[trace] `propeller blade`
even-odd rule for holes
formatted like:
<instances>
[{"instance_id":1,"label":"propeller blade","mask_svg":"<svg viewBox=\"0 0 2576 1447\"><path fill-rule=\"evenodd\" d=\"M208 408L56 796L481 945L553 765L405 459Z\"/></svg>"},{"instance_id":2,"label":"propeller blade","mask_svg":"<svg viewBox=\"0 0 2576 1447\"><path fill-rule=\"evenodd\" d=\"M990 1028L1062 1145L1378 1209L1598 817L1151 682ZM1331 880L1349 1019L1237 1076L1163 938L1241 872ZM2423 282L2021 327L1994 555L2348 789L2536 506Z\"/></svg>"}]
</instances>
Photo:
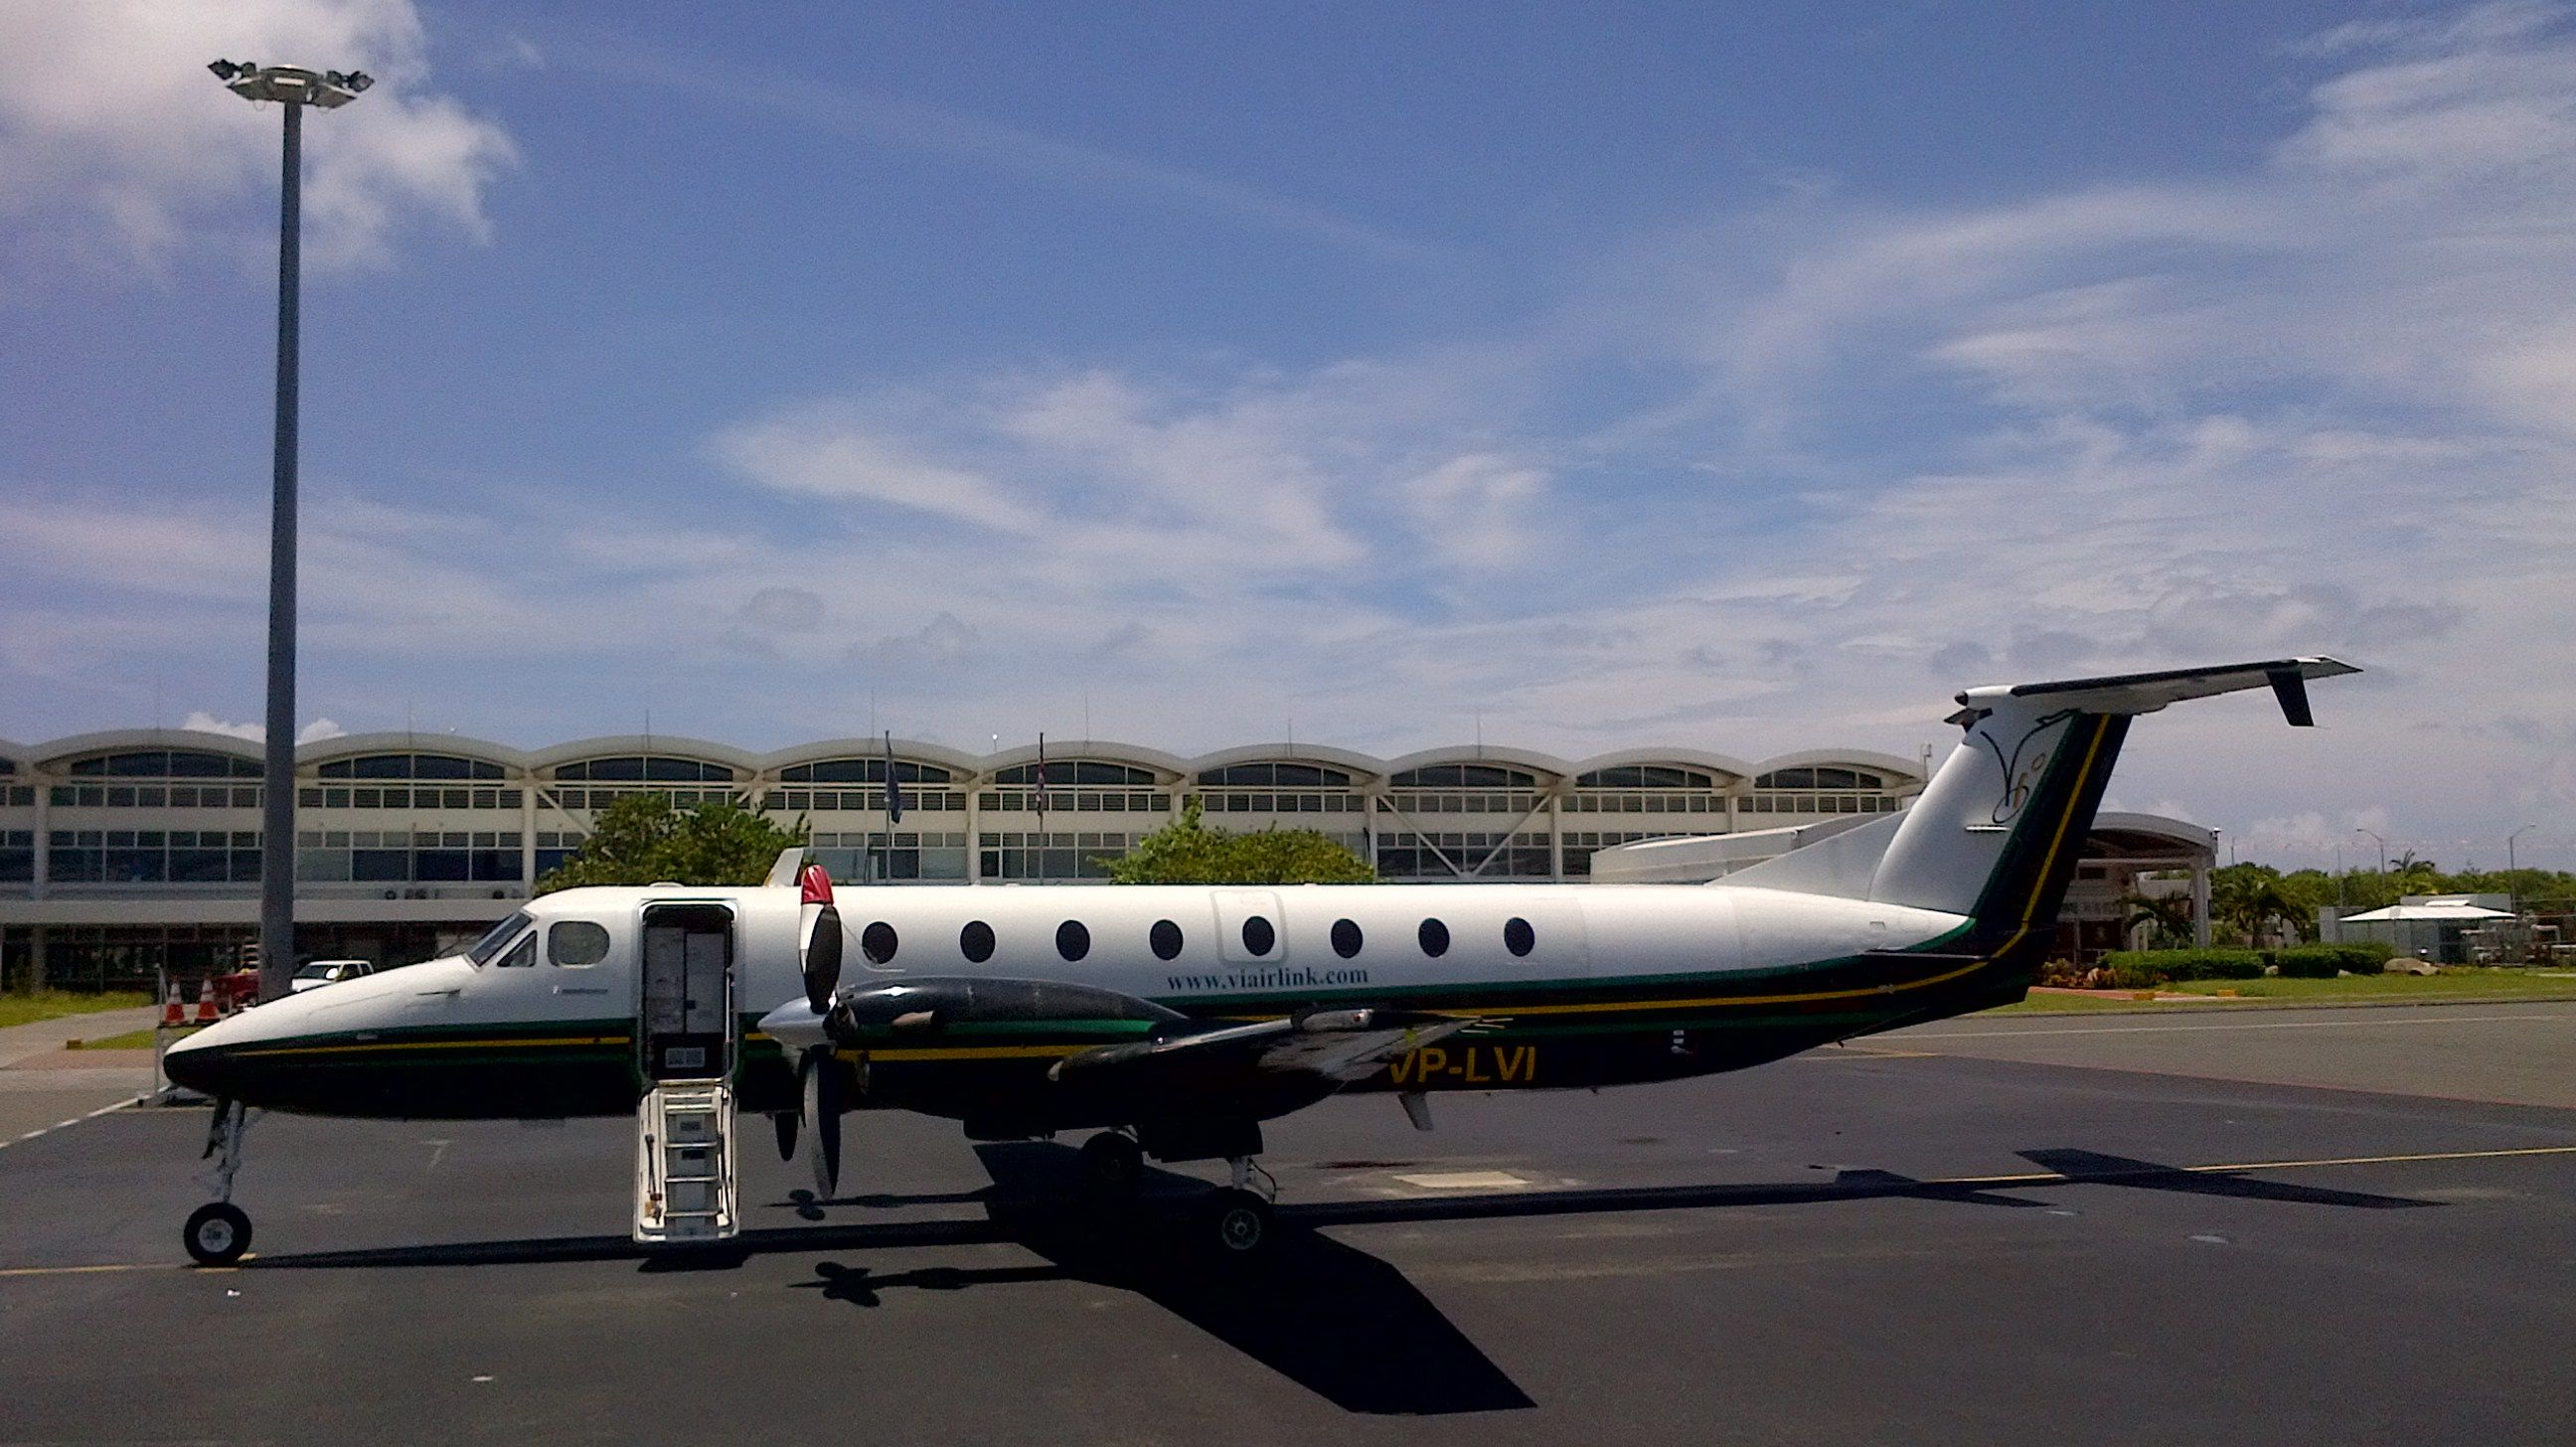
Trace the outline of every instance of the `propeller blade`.
<instances>
[{"instance_id":1,"label":"propeller blade","mask_svg":"<svg viewBox=\"0 0 2576 1447\"><path fill-rule=\"evenodd\" d=\"M776 1112L771 1115L778 1150L782 1161L793 1161L799 1133L799 1114L786 1112Z\"/></svg>"},{"instance_id":2,"label":"propeller blade","mask_svg":"<svg viewBox=\"0 0 2576 1447\"><path fill-rule=\"evenodd\" d=\"M830 1200L836 1193L840 1158L842 1101L841 1078L838 1064L832 1057L830 1047L820 1046L808 1050L801 1063L805 1122L813 1138L811 1160L817 1200Z\"/></svg>"},{"instance_id":3,"label":"propeller blade","mask_svg":"<svg viewBox=\"0 0 2576 1447\"><path fill-rule=\"evenodd\" d=\"M820 864L807 865L801 877L800 962L808 1003L817 1015L829 1012L841 975L844 938L827 873Z\"/></svg>"}]
</instances>

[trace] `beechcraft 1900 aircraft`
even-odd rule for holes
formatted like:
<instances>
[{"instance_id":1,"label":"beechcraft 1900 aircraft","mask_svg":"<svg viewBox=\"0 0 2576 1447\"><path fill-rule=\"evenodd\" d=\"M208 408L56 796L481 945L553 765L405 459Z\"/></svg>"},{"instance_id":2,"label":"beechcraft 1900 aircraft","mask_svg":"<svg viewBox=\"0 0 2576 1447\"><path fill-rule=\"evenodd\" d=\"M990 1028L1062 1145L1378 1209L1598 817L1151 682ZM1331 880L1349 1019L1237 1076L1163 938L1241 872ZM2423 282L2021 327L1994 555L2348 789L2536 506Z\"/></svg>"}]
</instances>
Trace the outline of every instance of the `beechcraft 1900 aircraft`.
<instances>
[{"instance_id":1,"label":"beechcraft 1900 aircraft","mask_svg":"<svg viewBox=\"0 0 2576 1447\"><path fill-rule=\"evenodd\" d=\"M956 1119L973 1139L1020 1139L1088 1129L1085 1180L1101 1205L1132 1192L1145 1161L1227 1160L1233 1183L1210 1196L1206 1242L1221 1255L1257 1252L1270 1234L1271 1181L1255 1164L1265 1122L1345 1091L1391 1091L1425 1130L1434 1091L1586 1088L1670 1080L1759 1065L1829 1043L2021 1000L2031 982L2131 719L2181 701L2268 686L2293 726L2311 724L2305 682L2358 671L2331 658L2308 658L1975 689L1957 695L1963 739L1910 808L1701 886L922 887L845 892L790 850L763 887L577 888L534 899L461 954L270 1002L171 1046L167 1076L217 1101L208 1147L218 1199L191 1216L184 1240L199 1262L238 1260L252 1229L230 1197L250 1107L373 1118L636 1118L635 1240L663 1246L721 1241L738 1231L733 1126L738 1111L771 1115L783 1154L804 1135L822 1197L836 1189L844 1113L891 1108Z\"/></svg>"}]
</instances>

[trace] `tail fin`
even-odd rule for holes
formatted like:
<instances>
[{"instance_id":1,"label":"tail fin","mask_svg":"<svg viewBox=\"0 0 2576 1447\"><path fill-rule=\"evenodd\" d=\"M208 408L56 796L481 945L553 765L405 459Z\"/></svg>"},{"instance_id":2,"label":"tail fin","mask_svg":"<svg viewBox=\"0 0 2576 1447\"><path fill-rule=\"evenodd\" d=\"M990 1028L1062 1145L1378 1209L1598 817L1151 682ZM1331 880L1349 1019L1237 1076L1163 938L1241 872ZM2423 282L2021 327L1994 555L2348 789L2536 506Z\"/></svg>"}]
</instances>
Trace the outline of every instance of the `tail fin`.
<instances>
[{"instance_id":1,"label":"tail fin","mask_svg":"<svg viewBox=\"0 0 2576 1447\"><path fill-rule=\"evenodd\" d=\"M1906 813L1871 878L1871 899L1972 916L1979 950L1999 956L2054 922L2132 717L2189 699L2270 686L2293 726L2311 725L2304 682L2360 671L2332 658L2312 657L2118 676L1971 689L1958 695L1965 738Z\"/></svg>"}]
</instances>

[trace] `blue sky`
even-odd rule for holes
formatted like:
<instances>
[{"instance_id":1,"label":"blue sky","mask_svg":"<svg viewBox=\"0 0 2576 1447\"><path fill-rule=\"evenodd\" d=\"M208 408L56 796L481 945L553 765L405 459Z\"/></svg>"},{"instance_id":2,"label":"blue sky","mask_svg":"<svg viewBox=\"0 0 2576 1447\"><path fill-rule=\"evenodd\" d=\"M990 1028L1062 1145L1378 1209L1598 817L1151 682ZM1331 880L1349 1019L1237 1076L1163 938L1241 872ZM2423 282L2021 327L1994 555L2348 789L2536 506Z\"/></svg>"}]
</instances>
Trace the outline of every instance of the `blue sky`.
<instances>
[{"instance_id":1,"label":"blue sky","mask_svg":"<svg viewBox=\"0 0 2576 1447\"><path fill-rule=\"evenodd\" d=\"M878 727L964 747L1091 732L1184 751L1282 735L1390 753L1474 735L1569 754L1658 741L1752 756L1827 741L1914 755L1960 685L2294 651L2338 651L2373 671L2319 695L2323 730L2294 735L2245 700L2159 717L2138 730L2114 800L2199 817L2265 857L2320 862L2364 825L2455 864L2529 822L2523 857L2576 866L2576 577L2567 480L2576 457L2576 25L2561 5L1304 7L560 6L285 0L219 6L0 7L0 41L85 82L0 95L0 650L0 737L258 716L276 128L199 69L213 55L367 67L385 83L309 127L304 712L315 728L455 730L524 744L652 726L757 747Z\"/></svg>"}]
</instances>

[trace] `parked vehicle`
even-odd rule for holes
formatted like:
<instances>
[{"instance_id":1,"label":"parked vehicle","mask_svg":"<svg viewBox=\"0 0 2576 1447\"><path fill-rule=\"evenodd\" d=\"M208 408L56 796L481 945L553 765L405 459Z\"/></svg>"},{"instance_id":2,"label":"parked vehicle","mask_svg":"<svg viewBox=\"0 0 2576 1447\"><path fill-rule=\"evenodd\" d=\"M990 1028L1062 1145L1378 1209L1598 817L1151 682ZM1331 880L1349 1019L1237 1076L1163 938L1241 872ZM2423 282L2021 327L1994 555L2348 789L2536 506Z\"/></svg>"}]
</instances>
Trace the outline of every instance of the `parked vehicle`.
<instances>
[{"instance_id":1,"label":"parked vehicle","mask_svg":"<svg viewBox=\"0 0 2576 1447\"><path fill-rule=\"evenodd\" d=\"M291 991L297 993L329 984L361 977L376 972L373 963L362 959L313 960L299 967L290 983Z\"/></svg>"},{"instance_id":2,"label":"parked vehicle","mask_svg":"<svg viewBox=\"0 0 2576 1447\"><path fill-rule=\"evenodd\" d=\"M256 1005L259 998L259 973L255 968L238 970L215 976L212 981L220 1010L227 1014Z\"/></svg>"}]
</instances>

